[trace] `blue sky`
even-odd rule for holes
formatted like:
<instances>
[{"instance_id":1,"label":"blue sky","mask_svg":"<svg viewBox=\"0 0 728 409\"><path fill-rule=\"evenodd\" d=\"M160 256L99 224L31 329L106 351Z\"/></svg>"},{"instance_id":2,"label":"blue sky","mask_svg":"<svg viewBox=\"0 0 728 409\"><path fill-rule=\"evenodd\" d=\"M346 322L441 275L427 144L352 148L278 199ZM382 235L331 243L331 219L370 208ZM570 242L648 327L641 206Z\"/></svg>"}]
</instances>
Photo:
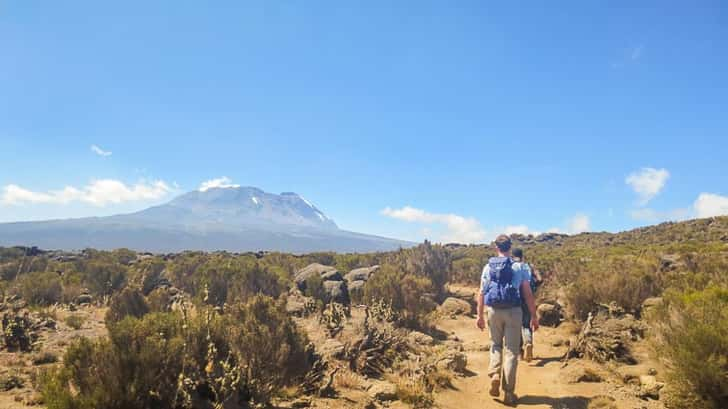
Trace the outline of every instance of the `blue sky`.
<instances>
[{"instance_id":1,"label":"blue sky","mask_svg":"<svg viewBox=\"0 0 728 409\"><path fill-rule=\"evenodd\" d=\"M296 191L310 200L346 229L408 239L484 241L501 231L616 231L660 221L728 213L728 5L719 1L669 2L553 2L417 2L221 1L208 4L188 1L118 2L77 1L49 2L0 0L0 222L111 214L144 208L200 186L205 181L222 177L273 192Z\"/></svg>"}]
</instances>

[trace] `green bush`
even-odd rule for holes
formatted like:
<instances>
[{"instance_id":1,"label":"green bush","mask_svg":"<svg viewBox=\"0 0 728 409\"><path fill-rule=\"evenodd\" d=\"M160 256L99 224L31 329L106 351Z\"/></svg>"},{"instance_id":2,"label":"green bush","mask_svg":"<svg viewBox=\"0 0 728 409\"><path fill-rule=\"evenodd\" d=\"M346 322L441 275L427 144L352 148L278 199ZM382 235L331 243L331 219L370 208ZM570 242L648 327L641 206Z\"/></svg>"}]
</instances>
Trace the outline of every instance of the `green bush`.
<instances>
[{"instance_id":1,"label":"green bush","mask_svg":"<svg viewBox=\"0 0 728 409\"><path fill-rule=\"evenodd\" d=\"M60 276L53 272L35 272L22 275L18 280L19 291L22 297L30 304L44 306L50 305L61 301L63 292L63 287Z\"/></svg>"},{"instance_id":2,"label":"green bush","mask_svg":"<svg viewBox=\"0 0 728 409\"><path fill-rule=\"evenodd\" d=\"M309 368L305 347L307 341L287 315L282 301L276 302L269 297L260 295L252 298L248 303L232 305L222 315L204 307L191 317L178 313L151 313L138 318L129 316L109 326L109 337L93 341L81 338L68 347L62 365L40 377L40 390L48 409L144 409L149 408L172 409L204 407L227 407L231 404L245 407L253 403L266 403L272 395L285 386L294 384Z\"/></svg>"},{"instance_id":3,"label":"green bush","mask_svg":"<svg viewBox=\"0 0 728 409\"><path fill-rule=\"evenodd\" d=\"M415 326L422 324L427 314L433 310L435 306L432 297L433 285L429 278L405 273L390 265L384 265L368 280L364 287L364 299L369 304L383 301L394 310L407 326Z\"/></svg>"},{"instance_id":4,"label":"green bush","mask_svg":"<svg viewBox=\"0 0 728 409\"><path fill-rule=\"evenodd\" d=\"M284 300L276 301L264 295L252 297L247 303L234 305L229 312L228 323L230 334L230 344L237 358L239 367L246 368L241 377L241 390L243 397L250 401L266 403L273 393L305 374L310 368L310 363L305 350L308 340L297 328L286 311Z\"/></svg>"},{"instance_id":5,"label":"green bush","mask_svg":"<svg viewBox=\"0 0 728 409\"><path fill-rule=\"evenodd\" d=\"M656 351L668 364L670 369L669 382L675 393L668 397L673 408L717 409L728 407L728 288L712 286L704 290L681 294L670 290L666 295L664 304L656 310L650 318L655 321L655 335Z\"/></svg>"},{"instance_id":6,"label":"green bush","mask_svg":"<svg viewBox=\"0 0 728 409\"><path fill-rule=\"evenodd\" d=\"M84 323L85 323L85 318L82 316L78 314L71 314L73 315L68 315L65 319L65 323L70 327L76 330L80 329L82 328Z\"/></svg>"},{"instance_id":7,"label":"green bush","mask_svg":"<svg viewBox=\"0 0 728 409\"><path fill-rule=\"evenodd\" d=\"M105 319L107 325L123 320L125 317L129 316L139 318L150 312L150 308L143 295L139 289L131 288L126 288L120 293L113 297L110 303L109 309L106 314Z\"/></svg>"}]
</instances>

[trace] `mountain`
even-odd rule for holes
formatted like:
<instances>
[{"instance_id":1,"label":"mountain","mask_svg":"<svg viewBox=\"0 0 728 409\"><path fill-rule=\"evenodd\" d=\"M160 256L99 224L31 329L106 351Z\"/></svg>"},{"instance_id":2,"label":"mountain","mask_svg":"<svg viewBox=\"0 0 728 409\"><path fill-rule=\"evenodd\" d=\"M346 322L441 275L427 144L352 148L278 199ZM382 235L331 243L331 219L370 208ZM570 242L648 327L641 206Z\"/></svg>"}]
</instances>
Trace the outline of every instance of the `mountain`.
<instances>
[{"instance_id":1,"label":"mountain","mask_svg":"<svg viewBox=\"0 0 728 409\"><path fill-rule=\"evenodd\" d=\"M254 187L225 187L188 192L163 205L156 206L134 213L113 216L31 222L0 223L0 246L23 245L50 249L73 250L88 248L104 249L127 248L143 251L160 252L175 252L187 250L199 250L256 251L263 250L301 253L319 251L358 252L384 251L412 245L408 242L342 230L318 208L298 194L286 191L278 196Z\"/></svg>"}]
</instances>

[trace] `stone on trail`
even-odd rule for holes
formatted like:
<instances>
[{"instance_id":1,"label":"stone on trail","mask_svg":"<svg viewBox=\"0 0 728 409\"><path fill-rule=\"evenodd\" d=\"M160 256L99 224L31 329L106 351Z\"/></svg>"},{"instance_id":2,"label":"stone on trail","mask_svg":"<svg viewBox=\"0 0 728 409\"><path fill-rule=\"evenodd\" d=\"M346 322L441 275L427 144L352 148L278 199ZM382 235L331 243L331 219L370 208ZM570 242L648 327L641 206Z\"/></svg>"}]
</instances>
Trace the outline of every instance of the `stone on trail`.
<instances>
[{"instance_id":1,"label":"stone on trail","mask_svg":"<svg viewBox=\"0 0 728 409\"><path fill-rule=\"evenodd\" d=\"M639 377L640 383L640 397L645 398L659 399L660 391L665 385L665 384L656 380L655 376L649 375L643 375Z\"/></svg>"},{"instance_id":2,"label":"stone on trail","mask_svg":"<svg viewBox=\"0 0 728 409\"><path fill-rule=\"evenodd\" d=\"M373 398L378 401L391 401L397 399L397 389L396 385L386 381L374 381L367 391L369 395Z\"/></svg>"},{"instance_id":3,"label":"stone on trail","mask_svg":"<svg viewBox=\"0 0 728 409\"><path fill-rule=\"evenodd\" d=\"M556 304L542 303L537 308L538 315L539 319L539 324L543 326L551 327L555 327L559 325L561 321L562 315L560 306Z\"/></svg>"},{"instance_id":4,"label":"stone on trail","mask_svg":"<svg viewBox=\"0 0 728 409\"><path fill-rule=\"evenodd\" d=\"M452 297L448 297L442 304L439 309L443 313L449 316L464 315L468 315L472 314L472 305L468 302L458 298Z\"/></svg>"}]
</instances>

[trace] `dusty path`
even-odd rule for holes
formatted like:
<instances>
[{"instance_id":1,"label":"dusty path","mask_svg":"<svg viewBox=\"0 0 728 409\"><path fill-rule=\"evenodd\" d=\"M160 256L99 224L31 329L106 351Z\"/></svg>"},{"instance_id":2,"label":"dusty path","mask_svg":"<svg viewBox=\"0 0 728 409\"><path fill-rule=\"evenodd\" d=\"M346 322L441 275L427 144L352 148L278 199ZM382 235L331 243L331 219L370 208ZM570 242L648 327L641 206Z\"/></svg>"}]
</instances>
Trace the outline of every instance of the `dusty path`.
<instances>
[{"instance_id":1,"label":"dusty path","mask_svg":"<svg viewBox=\"0 0 728 409\"><path fill-rule=\"evenodd\" d=\"M579 409L586 409L590 399L600 395L610 395L610 386L605 383L569 383L563 380L560 358L564 353L567 347L553 347L552 344L557 338L568 339L567 328L542 328L536 333L534 353L535 358L530 364L519 360L516 392L519 397L518 407L538 408ZM487 393L488 379L486 372L489 360L489 353L484 347L490 342L486 331L482 332L475 327L475 320L470 317L462 316L455 319L443 319L438 326L441 330L454 334L462 340L467 354L469 375L457 379L453 382L455 389L443 391L436 394L436 405L443 409L467 409L504 408L501 397L496 400ZM634 407L630 405L623 407Z\"/></svg>"}]
</instances>

